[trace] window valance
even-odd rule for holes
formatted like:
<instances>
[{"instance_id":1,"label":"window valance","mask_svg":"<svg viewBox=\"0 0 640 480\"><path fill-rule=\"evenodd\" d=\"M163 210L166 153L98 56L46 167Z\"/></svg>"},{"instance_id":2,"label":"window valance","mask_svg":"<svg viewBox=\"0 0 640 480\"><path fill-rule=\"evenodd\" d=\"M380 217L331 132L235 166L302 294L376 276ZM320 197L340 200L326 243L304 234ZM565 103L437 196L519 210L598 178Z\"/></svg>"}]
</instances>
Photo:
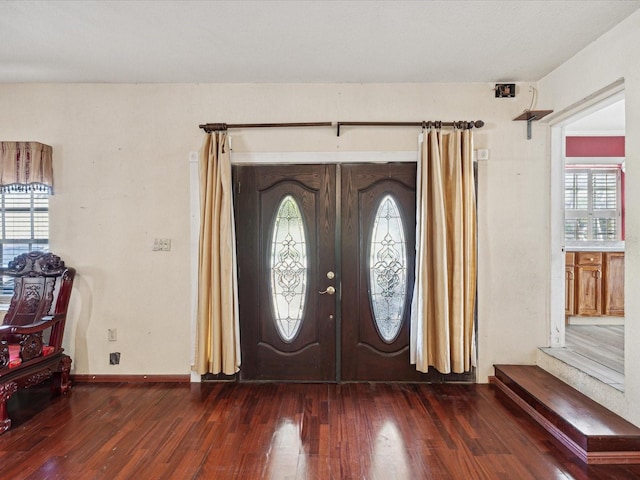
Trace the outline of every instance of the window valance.
<instances>
[{"instance_id":1,"label":"window valance","mask_svg":"<svg viewBox=\"0 0 640 480\"><path fill-rule=\"evenodd\" d=\"M0 193L15 192L34 192L53 193L53 180L52 147L38 142L0 142Z\"/></svg>"}]
</instances>

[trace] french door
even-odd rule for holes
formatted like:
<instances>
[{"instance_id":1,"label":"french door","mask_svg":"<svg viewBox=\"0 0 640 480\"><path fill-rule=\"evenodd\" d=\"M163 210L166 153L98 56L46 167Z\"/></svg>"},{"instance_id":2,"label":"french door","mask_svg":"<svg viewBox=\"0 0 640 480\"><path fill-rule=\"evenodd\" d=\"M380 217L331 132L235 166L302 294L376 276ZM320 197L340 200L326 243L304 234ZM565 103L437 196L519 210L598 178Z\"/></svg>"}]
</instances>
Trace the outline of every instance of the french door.
<instances>
[{"instance_id":1,"label":"french door","mask_svg":"<svg viewBox=\"0 0 640 480\"><path fill-rule=\"evenodd\" d=\"M442 375L433 369L427 374L418 373L409 362L409 316L414 275L416 165L407 163L388 164L295 165L277 166L234 166L234 181L239 293L240 330L242 353L241 380L300 381L435 381L473 379L467 375Z\"/></svg>"},{"instance_id":2,"label":"french door","mask_svg":"<svg viewBox=\"0 0 640 480\"><path fill-rule=\"evenodd\" d=\"M242 354L241 379L262 380L334 381L336 368L336 296L328 287L339 288L337 276L327 278L336 271L335 238L336 224L335 165L289 165L269 167L234 166L235 209L238 267L240 330Z\"/></svg>"}]
</instances>

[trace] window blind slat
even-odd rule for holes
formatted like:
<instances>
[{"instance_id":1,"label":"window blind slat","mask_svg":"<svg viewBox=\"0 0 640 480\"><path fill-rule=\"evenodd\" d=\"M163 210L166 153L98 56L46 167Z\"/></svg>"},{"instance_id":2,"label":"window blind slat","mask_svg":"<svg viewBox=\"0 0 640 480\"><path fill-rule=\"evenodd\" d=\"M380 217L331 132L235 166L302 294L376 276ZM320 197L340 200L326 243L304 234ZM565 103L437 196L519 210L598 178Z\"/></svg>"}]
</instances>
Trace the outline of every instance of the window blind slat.
<instances>
[{"instance_id":1,"label":"window blind slat","mask_svg":"<svg viewBox=\"0 0 640 480\"><path fill-rule=\"evenodd\" d=\"M7 266L10 261L20 254L35 250L48 251L49 223L49 195L41 193L8 192L0 195L0 256L3 266ZM8 277L2 277L1 294L10 295L13 291L13 280Z\"/></svg>"}]
</instances>

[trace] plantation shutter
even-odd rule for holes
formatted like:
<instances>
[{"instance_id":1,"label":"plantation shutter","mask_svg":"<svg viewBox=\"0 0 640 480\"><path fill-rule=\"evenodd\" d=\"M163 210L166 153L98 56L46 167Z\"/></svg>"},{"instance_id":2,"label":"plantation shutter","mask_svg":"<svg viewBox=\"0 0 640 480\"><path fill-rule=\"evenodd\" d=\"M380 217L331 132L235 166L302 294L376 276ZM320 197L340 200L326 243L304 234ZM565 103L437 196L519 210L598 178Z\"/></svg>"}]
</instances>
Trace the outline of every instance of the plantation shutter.
<instances>
[{"instance_id":1,"label":"plantation shutter","mask_svg":"<svg viewBox=\"0 0 640 480\"><path fill-rule=\"evenodd\" d=\"M616 168L567 168L565 174L565 240L584 240L615 241L620 239L620 170Z\"/></svg>"}]
</instances>

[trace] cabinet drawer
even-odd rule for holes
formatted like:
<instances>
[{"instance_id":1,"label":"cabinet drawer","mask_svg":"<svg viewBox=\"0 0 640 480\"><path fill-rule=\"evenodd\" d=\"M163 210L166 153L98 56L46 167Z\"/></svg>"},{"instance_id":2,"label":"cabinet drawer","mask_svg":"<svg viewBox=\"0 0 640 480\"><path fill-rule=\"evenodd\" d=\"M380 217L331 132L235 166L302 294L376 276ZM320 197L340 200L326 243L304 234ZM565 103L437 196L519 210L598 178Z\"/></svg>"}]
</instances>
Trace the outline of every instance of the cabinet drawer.
<instances>
[{"instance_id":1,"label":"cabinet drawer","mask_svg":"<svg viewBox=\"0 0 640 480\"><path fill-rule=\"evenodd\" d=\"M576 265L602 265L602 252L576 252Z\"/></svg>"}]
</instances>

